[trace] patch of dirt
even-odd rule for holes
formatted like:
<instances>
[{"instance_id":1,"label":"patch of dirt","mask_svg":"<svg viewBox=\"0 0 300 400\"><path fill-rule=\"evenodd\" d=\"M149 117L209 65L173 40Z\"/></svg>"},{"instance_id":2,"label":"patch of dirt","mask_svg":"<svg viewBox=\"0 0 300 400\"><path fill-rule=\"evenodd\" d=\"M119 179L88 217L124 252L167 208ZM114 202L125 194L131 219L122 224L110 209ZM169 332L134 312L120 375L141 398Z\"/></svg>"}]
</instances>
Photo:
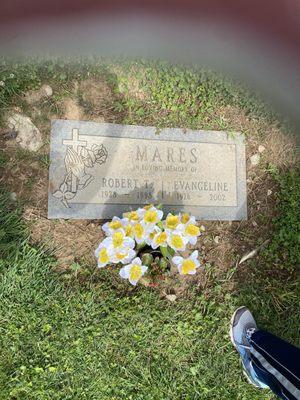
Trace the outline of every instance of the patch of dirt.
<instances>
[{"instance_id":1,"label":"patch of dirt","mask_svg":"<svg viewBox=\"0 0 300 400\"><path fill-rule=\"evenodd\" d=\"M295 150L296 146L297 146L296 139L287 134L282 133L277 127L271 127L266 131L267 135L263 144L269 151L263 153L265 161L278 167L287 169L295 165L299 162L299 158Z\"/></svg>"},{"instance_id":2,"label":"patch of dirt","mask_svg":"<svg viewBox=\"0 0 300 400\"><path fill-rule=\"evenodd\" d=\"M79 100L71 98L67 98L63 101L64 115L64 119L76 120L80 120L83 119L84 113L84 112L83 108L79 106L78 101Z\"/></svg>"},{"instance_id":3,"label":"patch of dirt","mask_svg":"<svg viewBox=\"0 0 300 400\"><path fill-rule=\"evenodd\" d=\"M81 82L78 89L80 94L83 101L93 106L97 110L104 110L107 104L111 103L114 97L113 93L111 88L105 80L97 79L99 80L92 79L88 79Z\"/></svg>"},{"instance_id":4,"label":"patch of dirt","mask_svg":"<svg viewBox=\"0 0 300 400\"><path fill-rule=\"evenodd\" d=\"M288 168L296 164L299 159L295 150L298 144L297 143L296 138L287 133L283 133L275 123L271 124L261 118L259 121L253 118L248 117L242 110L232 106L228 106L219 108L214 114L214 118L223 120L230 130L243 133L246 138L246 148L247 170L253 169L250 162L250 157L259 152L259 145L265 146L265 150L261 155L262 160L261 165L265 166L268 163L275 165L279 168ZM217 124L215 128L220 130Z\"/></svg>"},{"instance_id":5,"label":"patch of dirt","mask_svg":"<svg viewBox=\"0 0 300 400\"><path fill-rule=\"evenodd\" d=\"M84 120L90 120L96 122L103 122L120 123L124 117L123 112L116 112L114 105L117 100L119 99L112 86L107 83L105 79L98 78L98 79L91 78L81 82L78 86L77 95L79 104L84 112Z\"/></svg>"},{"instance_id":6,"label":"patch of dirt","mask_svg":"<svg viewBox=\"0 0 300 400\"><path fill-rule=\"evenodd\" d=\"M43 243L53 254L58 259L60 269L65 270L69 268L73 262L83 262L93 266L95 260L94 252L99 243L103 238L103 233L99 221L71 220L57 220L55 221L47 219L47 209L42 210L38 207L27 206L24 210L23 217L29 224L31 231L31 238L34 243Z\"/></svg>"}]
</instances>

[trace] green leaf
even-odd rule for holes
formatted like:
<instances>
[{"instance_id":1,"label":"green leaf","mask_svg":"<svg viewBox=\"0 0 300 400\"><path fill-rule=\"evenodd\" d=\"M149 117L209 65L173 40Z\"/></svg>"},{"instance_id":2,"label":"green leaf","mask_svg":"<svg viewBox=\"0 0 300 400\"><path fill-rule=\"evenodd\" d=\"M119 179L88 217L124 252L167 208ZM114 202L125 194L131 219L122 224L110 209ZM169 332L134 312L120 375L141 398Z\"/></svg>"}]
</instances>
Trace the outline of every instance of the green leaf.
<instances>
[{"instance_id":1,"label":"green leaf","mask_svg":"<svg viewBox=\"0 0 300 400\"><path fill-rule=\"evenodd\" d=\"M146 244L147 243L143 242L139 244L137 244L136 248L137 252L144 248L146 245Z\"/></svg>"},{"instance_id":2,"label":"green leaf","mask_svg":"<svg viewBox=\"0 0 300 400\"><path fill-rule=\"evenodd\" d=\"M157 225L159 228L164 229L162 221L159 221L157 224Z\"/></svg>"},{"instance_id":3,"label":"green leaf","mask_svg":"<svg viewBox=\"0 0 300 400\"><path fill-rule=\"evenodd\" d=\"M168 246L168 248L167 246L168 252L170 255L171 256L173 257L175 254L175 250Z\"/></svg>"},{"instance_id":4,"label":"green leaf","mask_svg":"<svg viewBox=\"0 0 300 400\"><path fill-rule=\"evenodd\" d=\"M167 247L160 246L160 250L164 258L169 258L170 256L170 255L168 251Z\"/></svg>"}]
</instances>

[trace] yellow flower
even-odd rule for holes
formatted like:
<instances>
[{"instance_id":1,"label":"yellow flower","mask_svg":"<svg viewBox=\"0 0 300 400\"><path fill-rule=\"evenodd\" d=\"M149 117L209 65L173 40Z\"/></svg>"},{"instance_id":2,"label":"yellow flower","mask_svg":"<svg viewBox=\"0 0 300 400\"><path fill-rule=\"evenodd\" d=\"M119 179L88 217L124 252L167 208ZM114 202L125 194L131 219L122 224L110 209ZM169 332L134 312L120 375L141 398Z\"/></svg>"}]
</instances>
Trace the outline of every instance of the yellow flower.
<instances>
[{"instance_id":1,"label":"yellow flower","mask_svg":"<svg viewBox=\"0 0 300 400\"><path fill-rule=\"evenodd\" d=\"M167 245L167 234L165 231L161 231L160 229L160 231L155 233L153 239L151 240L151 244L150 244L153 249L155 249L161 246L162 247L166 247Z\"/></svg>"},{"instance_id":2,"label":"yellow flower","mask_svg":"<svg viewBox=\"0 0 300 400\"><path fill-rule=\"evenodd\" d=\"M113 253L119 252L121 250L129 248L129 249L133 249L135 245L135 243L133 239L129 237L126 236L124 231L120 230L115 232L110 236L104 239L102 243L107 248L108 252Z\"/></svg>"},{"instance_id":3,"label":"yellow flower","mask_svg":"<svg viewBox=\"0 0 300 400\"><path fill-rule=\"evenodd\" d=\"M187 224L185 228L185 234L193 236L199 235L200 233L200 228L193 224Z\"/></svg>"},{"instance_id":4,"label":"yellow flower","mask_svg":"<svg viewBox=\"0 0 300 400\"><path fill-rule=\"evenodd\" d=\"M184 236L183 235L181 231L180 231L174 230L176 231L167 231L167 242L170 247L176 251L184 251L188 242L188 239Z\"/></svg>"},{"instance_id":5,"label":"yellow flower","mask_svg":"<svg viewBox=\"0 0 300 400\"><path fill-rule=\"evenodd\" d=\"M134 223L138 221L139 221L139 214L137 210L136 211L132 211L124 213L123 216L125 218L129 220L129 222Z\"/></svg>"},{"instance_id":6,"label":"yellow flower","mask_svg":"<svg viewBox=\"0 0 300 400\"><path fill-rule=\"evenodd\" d=\"M159 210L153 206L149 207L151 208L140 210L140 216L142 217L142 221L146 224L148 224L153 225L157 223L161 220L163 216L163 212L160 210Z\"/></svg>"},{"instance_id":7,"label":"yellow flower","mask_svg":"<svg viewBox=\"0 0 300 400\"><path fill-rule=\"evenodd\" d=\"M114 230L120 229L122 226L122 225L121 221L114 220L116 221L111 221L109 224L109 228L113 229Z\"/></svg>"},{"instance_id":8,"label":"yellow flower","mask_svg":"<svg viewBox=\"0 0 300 400\"><path fill-rule=\"evenodd\" d=\"M136 264L134 264L131 268L129 275L129 276L132 281L138 281L142 275L142 270L140 265Z\"/></svg>"},{"instance_id":9,"label":"yellow flower","mask_svg":"<svg viewBox=\"0 0 300 400\"><path fill-rule=\"evenodd\" d=\"M124 241L124 236L123 232L115 232L112 236L112 241L114 248L117 248L122 246Z\"/></svg>"},{"instance_id":10,"label":"yellow flower","mask_svg":"<svg viewBox=\"0 0 300 400\"><path fill-rule=\"evenodd\" d=\"M197 237L200 236L200 229L196 224L196 222L195 217L190 217L186 223L184 224L180 224L178 228L178 230L182 231L183 235L188 238L188 242L192 245L195 245L197 241Z\"/></svg>"},{"instance_id":11,"label":"yellow flower","mask_svg":"<svg viewBox=\"0 0 300 400\"><path fill-rule=\"evenodd\" d=\"M190 219L190 215L186 213L182 213L184 214L181 214L181 223L186 224Z\"/></svg>"},{"instance_id":12,"label":"yellow flower","mask_svg":"<svg viewBox=\"0 0 300 400\"><path fill-rule=\"evenodd\" d=\"M144 216L144 221L147 223L154 224L156 223L158 219L157 217L157 213L155 211L147 210Z\"/></svg>"},{"instance_id":13,"label":"yellow flower","mask_svg":"<svg viewBox=\"0 0 300 400\"><path fill-rule=\"evenodd\" d=\"M143 208L143 209L148 210L153 207L155 206L152 204L147 204L149 205L145 205Z\"/></svg>"},{"instance_id":14,"label":"yellow flower","mask_svg":"<svg viewBox=\"0 0 300 400\"><path fill-rule=\"evenodd\" d=\"M200 262L198 260L198 252L196 249L188 258L184 259L183 257L177 256L176 256L172 258L173 263L177 266L178 270L181 275L192 275L196 273L196 269L200 266Z\"/></svg>"},{"instance_id":15,"label":"yellow flower","mask_svg":"<svg viewBox=\"0 0 300 400\"><path fill-rule=\"evenodd\" d=\"M143 231L143 238L142 242L144 242L148 245L151 246L152 244L152 242L155 236L158 232L161 232L161 230L157 225L147 224L145 224L142 220L141 224L144 230Z\"/></svg>"},{"instance_id":16,"label":"yellow flower","mask_svg":"<svg viewBox=\"0 0 300 400\"><path fill-rule=\"evenodd\" d=\"M133 230L134 228L134 235L135 239L138 244L142 243L145 239L145 228L142 223L138 222L138 223L134 225Z\"/></svg>"},{"instance_id":17,"label":"yellow flower","mask_svg":"<svg viewBox=\"0 0 300 400\"><path fill-rule=\"evenodd\" d=\"M139 280L145 273L148 269L148 267L143 265L141 259L138 257L133 260L131 264L126 265L121 269L119 275L124 279L128 279L131 284L135 286Z\"/></svg>"},{"instance_id":18,"label":"yellow flower","mask_svg":"<svg viewBox=\"0 0 300 400\"><path fill-rule=\"evenodd\" d=\"M103 244L103 241L98 247L95 252L95 255L97 259L97 263L99 268L105 267L111 260L110 261L110 256L111 256L108 250Z\"/></svg>"},{"instance_id":19,"label":"yellow flower","mask_svg":"<svg viewBox=\"0 0 300 400\"><path fill-rule=\"evenodd\" d=\"M189 259L185 260L184 260L181 267L181 272L183 275L188 274L195 270L196 267L195 262Z\"/></svg>"},{"instance_id":20,"label":"yellow flower","mask_svg":"<svg viewBox=\"0 0 300 400\"><path fill-rule=\"evenodd\" d=\"M123 248L119 250L118 250L113 254L111 258L111 262L116 264L119 263L126 264L130 262L136 255L136 253L133 249L127 248Z\"/></svg>"},{"instance_id":21,"label":"yellow flower","mask_svg":"<svg viewBox=\"0 0 300 400\"><path fill-rule=\"evenodd\" d=\"M115 231L122 229L124 224L122 220L121 219L117 217L113 217L112 221L106 223L102 226L102 230L104 231L107 236L111 236Z\"/></svg>"},{"instance_id":22,"label":"yellow flower","mask_svg":"<svg viewBox=\"0 0 300 400\"><path fill-rule=\"evenodd\" d=\"M187 224L184 232L189 241L189 242L191 245L195 245L197 241L197 237L200 235L200 231L199 227L193 224Z\"/></svg>"},{"instance_id":23,"label":"yellow flower","mask_svg":"<svg viewBox=\"0 0 300 400\"><path fill-rule=\"evenodd\" d=\"M170 213L169 213L164 223L165 228L168 229L173 230L177 228L180 223L180 219L179 215L174 215Z\"/></svg>"},{"instance_id":24,"label":"yellow flower","mask_svg":"<svg viewBox=\"0 0 300 400\"><path fill-rule=\"evenodd\" d=\"M125 232L126 236L133 237L134 235L134 227L131 225L129 224L125 226Z\"/></svg>"}]
</instances>

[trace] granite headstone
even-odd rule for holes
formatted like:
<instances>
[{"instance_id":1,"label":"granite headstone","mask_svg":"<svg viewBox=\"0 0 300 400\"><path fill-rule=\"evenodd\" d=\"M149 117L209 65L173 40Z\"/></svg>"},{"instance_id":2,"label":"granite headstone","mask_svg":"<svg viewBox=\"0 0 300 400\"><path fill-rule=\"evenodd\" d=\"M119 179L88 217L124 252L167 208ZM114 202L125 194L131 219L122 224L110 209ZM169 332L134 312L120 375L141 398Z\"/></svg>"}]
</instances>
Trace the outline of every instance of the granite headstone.
<instances>
[{"instance_id":1,"label":"granite headstone","mask_svg":"<svg viewBox=\"0 0 300 400\"><path fill-rule=\"evenodd\" d=\"M195 131L179 129L164 129L160 131L153 127L134 126L66 120L54 120L52 123L50 161L48 211L48 218L85 219L106 219L146 204L161 204L165 212L188 212L203 220L239 220L247 218L246 176L244 139L241 134L212 131Z\"/></svg>"}]
</instances>

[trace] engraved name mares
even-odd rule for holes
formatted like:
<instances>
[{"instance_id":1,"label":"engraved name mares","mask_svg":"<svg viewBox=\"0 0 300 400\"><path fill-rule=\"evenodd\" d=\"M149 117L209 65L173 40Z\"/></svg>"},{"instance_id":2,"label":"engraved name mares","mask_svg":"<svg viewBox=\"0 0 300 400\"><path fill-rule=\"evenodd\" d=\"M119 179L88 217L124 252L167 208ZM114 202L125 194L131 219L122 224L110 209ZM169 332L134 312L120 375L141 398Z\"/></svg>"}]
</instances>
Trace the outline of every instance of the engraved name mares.
<instances>
[{"instance_id":1,"label":"engraved name mares","mask_svg":"<svg viewBox=\"0 0 300 400\"><path fill-rule=\"evenodd\" d=\"M214 220L238 220L247 218L245 152L242 134L210 131L193 131L178 129L165 129L159 132L153 127L132 126L63 120L52 121L49 181L48 218L71 218L94 219L108 218L147 203L162 203L164 211L189 212L201 219Z\"/></svg>"}]
</instances>

